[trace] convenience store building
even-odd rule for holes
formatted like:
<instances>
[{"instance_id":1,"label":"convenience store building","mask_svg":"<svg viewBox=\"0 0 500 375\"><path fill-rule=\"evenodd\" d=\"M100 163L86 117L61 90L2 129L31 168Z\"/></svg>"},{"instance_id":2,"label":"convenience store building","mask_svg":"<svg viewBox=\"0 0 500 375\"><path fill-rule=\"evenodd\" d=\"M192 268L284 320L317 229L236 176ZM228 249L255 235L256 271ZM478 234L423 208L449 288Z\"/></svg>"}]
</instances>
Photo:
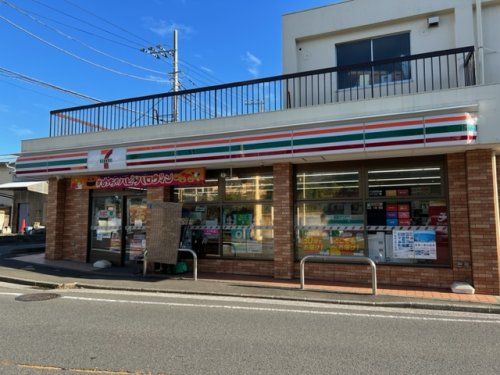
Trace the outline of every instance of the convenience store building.
<instances>
[{"instance_id":1,"label":"convenience store building","mask_svg":"<svg viewBox=\"0 0 500 375\"><path fill-rule=\"evenodd\" d=\"M487 51L500 49L499 34L500 2L436 0L432 2L390 1L355 0L283 16L283 75L242 82L51 111L50 137L24 141L16 166L18 177L49 178L46 258L88 262L106 258L119 265L132 261L147 248L148 233L155 230L148 213L147 202L175 201L183 203L183 244L198 252L200 272L208 272L293 278L298 277L298 260L308 254L368 256L377 262L379 283L387 285L448 288L455 280L469 282L481 293L500 295L498 182L496 157L500 144L500 56ZM358 265L311 263L305 268L312 279L348 282L368 282L370 270Z\"/></svg>"}]
</instances>

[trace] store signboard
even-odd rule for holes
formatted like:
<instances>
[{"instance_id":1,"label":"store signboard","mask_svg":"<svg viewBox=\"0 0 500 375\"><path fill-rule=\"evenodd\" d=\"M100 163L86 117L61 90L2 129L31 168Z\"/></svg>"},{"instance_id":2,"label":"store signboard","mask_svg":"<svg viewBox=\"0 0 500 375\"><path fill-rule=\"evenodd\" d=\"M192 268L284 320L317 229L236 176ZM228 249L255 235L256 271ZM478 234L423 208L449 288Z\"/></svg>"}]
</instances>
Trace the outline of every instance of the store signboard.
<instances>
[{"instance_id":1,"label":"store signboard","mask_svg":"<svg viewBox=\"0 0 500 375\"><path fill-rule=\"evenodd\" d=\"M89 150L87 158L87 170L92 171L103 171L122 170L127 168L126 157L127 148L107 148L109 149L93 150Z\"/></svg>"},{"instance_id":2,"label":"store signboard","mask_svg":"<svg viewBox=\"0 0 500 375\"><path fill-rule=\"evenodd\" d=\"M205 182L205 168L188 168L190 169L156 172L152 172L129 174L106 176L87 176L75 177L71 179L71 188L78 190L111 189L140 188L168 186L182 186L199 185Z\"/></svg>"},{"instance_id":3,"label":"store signboard","mask_svg":"<svg viewBox=\"0 0 500 375\"><path fill-rule=\"evenodd\" d=\"M394 258L403 259L426 259L435 260L437 259L436 244L436 232L433 230L406 230L396 231L393 231L393 254Z\"/></svg>"}]
</instances>

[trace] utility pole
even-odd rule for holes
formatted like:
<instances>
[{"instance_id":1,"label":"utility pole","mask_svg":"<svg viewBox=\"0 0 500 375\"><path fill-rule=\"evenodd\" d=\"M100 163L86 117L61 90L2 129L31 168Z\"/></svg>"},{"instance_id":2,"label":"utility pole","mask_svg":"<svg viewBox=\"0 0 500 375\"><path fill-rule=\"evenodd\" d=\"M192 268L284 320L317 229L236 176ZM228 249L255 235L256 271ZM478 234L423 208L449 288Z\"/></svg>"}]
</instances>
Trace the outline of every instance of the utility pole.
<instances>
[{"instance_id":1,"label":"utility pole","mask_svg":"<svg viewBox=\"0 0 500 375\"><path fill-rule=\"evenodd\" d=\"M172 58L173 64L173 71L167 74L170 76L169 81L170 79L172 90L170 91L175 92L179 91L179 80L178 57L178 30L173 30L173 49L168 49L161 45L145 47L140 50L142 52L150 55L157 59L166 58ZM179 122L178 98L175 94L172 99L172 122Z\"/></svg>"},{"instance_id":2,"label":"utility pole","mask_svg":"<svg viewBox=\"0 0 500 375\"><path fill-rule=\"evenodd\" d=\"M172 89L174 93L179 91L178 62L178 31L176 28L173 32L173 61L172 84ZM173 121L176 122L179 120L178 111L178 97L174 94L172 103L172 107Z\"/></svg>"}]
</instances>

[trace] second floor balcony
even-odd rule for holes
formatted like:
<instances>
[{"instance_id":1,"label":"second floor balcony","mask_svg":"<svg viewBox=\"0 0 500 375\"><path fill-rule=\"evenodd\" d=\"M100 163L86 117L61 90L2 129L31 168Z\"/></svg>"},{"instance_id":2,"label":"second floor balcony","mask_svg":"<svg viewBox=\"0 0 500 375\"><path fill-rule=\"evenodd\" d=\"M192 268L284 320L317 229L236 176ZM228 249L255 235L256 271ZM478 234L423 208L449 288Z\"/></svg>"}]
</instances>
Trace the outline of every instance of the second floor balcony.
<instances>
[{"instance_id":1,"label":"second floor balcony","mask_svg":"<svg viewBox=\"0 0 500 375\"><path fill-rule=\"evenodd\" d=\"M360 64L334 67L200 88L112 101L52 111L50 115L50 136L54 137L184 122L254 114L263 112L284 111L297 108L373 99L390 96L406 95L471 86L476 84L474 46L412 55Z\"/></svg>"}]
</instances>

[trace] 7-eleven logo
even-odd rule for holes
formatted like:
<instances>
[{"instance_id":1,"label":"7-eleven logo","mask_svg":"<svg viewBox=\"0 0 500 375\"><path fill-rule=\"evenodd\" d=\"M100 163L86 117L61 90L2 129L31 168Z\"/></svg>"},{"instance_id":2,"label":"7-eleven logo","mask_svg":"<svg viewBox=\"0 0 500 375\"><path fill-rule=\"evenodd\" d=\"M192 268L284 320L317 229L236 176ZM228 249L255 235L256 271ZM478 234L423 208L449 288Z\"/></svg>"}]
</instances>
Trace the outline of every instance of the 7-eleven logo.
<instances>
[{"instance_id":1,"label":"7-eleven logo","mask_svg":"<svg viewBox=\"0 0 500 375\"><path fill-rule=\"evenodd\" d=\"M109 169L109 164L113 162L113 159L111 158L112 152L113 154L113 149L104 149L106 150L101 150L101 159L98 161L102 164L103 164L104 169Z\"/></svg>"}]
</instances>

